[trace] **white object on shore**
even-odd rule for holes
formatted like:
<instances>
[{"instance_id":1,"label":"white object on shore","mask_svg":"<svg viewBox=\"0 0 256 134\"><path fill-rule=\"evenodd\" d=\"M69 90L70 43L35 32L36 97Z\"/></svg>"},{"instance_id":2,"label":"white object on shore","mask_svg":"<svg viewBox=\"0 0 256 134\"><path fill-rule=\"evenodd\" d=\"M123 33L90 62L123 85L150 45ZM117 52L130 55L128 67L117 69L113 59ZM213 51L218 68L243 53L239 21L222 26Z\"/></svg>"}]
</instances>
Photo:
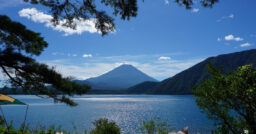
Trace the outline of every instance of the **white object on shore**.
<instances>
[{"instance_id":1,"label":"white object on shore","mask_svg":"<svg viewBox=\"0 0 256 134\"><path fill-rule=\"evenodd\" d=\"M188 134L188 128L190 127L187 126L185 127L180 131L176 132L178 133L174 132L170 132L167 134Z\"/></svg>"}]
</instances>

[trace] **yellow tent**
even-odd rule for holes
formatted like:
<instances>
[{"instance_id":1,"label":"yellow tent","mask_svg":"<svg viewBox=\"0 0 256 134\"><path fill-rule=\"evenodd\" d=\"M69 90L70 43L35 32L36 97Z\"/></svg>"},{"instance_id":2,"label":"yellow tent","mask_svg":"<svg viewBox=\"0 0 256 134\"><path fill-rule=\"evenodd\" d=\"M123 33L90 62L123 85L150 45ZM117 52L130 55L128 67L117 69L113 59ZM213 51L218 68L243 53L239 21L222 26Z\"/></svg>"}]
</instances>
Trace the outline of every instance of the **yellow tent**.
<instances>
[{"instance_id":1,"label":"yellow tent","mask_svg":"<svg viewBox=\"0 0 256 134\"><path fill-rule=\"evenodd\" d=\"M8 129L8 125L4 115L4 113L1 107L1 105L12 105L10 104L19 105L26 105L26 104L18 100L6 95L2 94L0 94L0 109L2 113L4 120L6 124L7 129ZM24 123L25 126L25 122L27 117L28 105L27 105L25 117L23 124Z\"/></svg>"},{"instance_id":2,"label":"yellow tent","mask_svg":"<svg viewBox=\"0 0 256 134\"><path fill-rule=\"evenodd\" d=\"M6 95L0 94L0 105L7 105L11 104L22 105L26 105L26 104L18 100L13 98Z\"/></svg>"}]
</instances>

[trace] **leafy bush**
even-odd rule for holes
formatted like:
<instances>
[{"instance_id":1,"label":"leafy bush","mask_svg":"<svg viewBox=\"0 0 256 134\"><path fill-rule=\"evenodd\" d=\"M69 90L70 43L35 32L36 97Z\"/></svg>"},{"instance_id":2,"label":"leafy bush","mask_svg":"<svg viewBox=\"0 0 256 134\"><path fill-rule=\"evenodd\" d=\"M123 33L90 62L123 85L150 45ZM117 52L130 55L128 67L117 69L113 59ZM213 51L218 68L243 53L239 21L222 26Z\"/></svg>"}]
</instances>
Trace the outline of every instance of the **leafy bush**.
<instances>
[{"instance_id":1,"label":"leafy bush","mask_svg":"<svg viewBox=\"0 0 256 134\"><path fill-rule=\"evenodd\" d=\"M30 125L21 125L20 129L15 129L12 124L12 122L10 122L7 128L5 124L0 125L0 134L81 134L81 133L77 131L76 127L74 125L74 131L69 131L62 129L59 125L59 127L54 126L54 125L48 128L45 127L39 124L36 127L32 128L28 126ZM142 133L151 134L167 134L173 130L173 128L170 128L170 124L169 126L166 121L160 121L160 118L155 118L157 119L152 119L148 122L144 121L142 123L143 127L141 129ZM96 127L90 131L90 134L121 134L121 131L119 127L116 123L112 121L108 121L108 119L102 118L93 122L93 125ZM87 132L85 129L84 134L87 134Z\"/></svg>"},{"instance_id":2,"label":"leafy bush","mask_svg":"<svg viewBox=\"0 0 256 134\"><path fill-rule=\"evenodd\" d=\"M209 69L208 69L211 74L211 78L196 86L193 90L194 95L196 98L196 102L200 109L201 108L203 112L207 114L210 119L214 120L217 127L216 133L220 133L227 134L225 133L239 134L243 134L248 132L250 134L256 134L256 70L251 65L247 65L240 67L235 71L227 75L222 74L222 70L215 69L212 65L209 65Z\"/></svg>"},{"instance_id":3,"label":"leafy bush","mask_svg":"<svg viewBox=\"0 0 256 134\"><path fill-rule=\"evenodd\" d=\"M142 133L151 134L168 134L168 132L170 132L174 130L175 129L170 127L172 126L168 124L167 121L161 121L160 118L155 118L157 119L151 119L150 121L146 122L147 121L142 121L142 125L143 127L141 129Z\"/></svg>"},{"instance_id":4,"label":"leafy bush","mask_svg":"<svg viewBox=\"0 0 256 134\"><path fill-rule=\"evenodd\" d=\"M0 127L0 134L71 134L71 132L69 132L63 129L59 126L60 127L57 127L53 125L51 127L47 128L41 125L38 125L34 128L30 128L29 125L26 125L22 124L20 128L21 129L17 129L13 127L12 122L10 122L7 128L5 124L1 124ZM74 134L73 132L72 134ZM77 134L76 132L75 134Z\"/></svg>"},{"instance_id":5,"label":"leafy bush","mask_svg":"<svg viewBox=\"0 0 256 134\"><path fill-rule=\"evenodd\" d=\"M120 130L119 126L116 125L115 122L108 122L108 119L102 118L100 119L99 119L94 122L93 123L94 127L95 125L95 129L94 129L89 133L94 134L119 134L121 133Z\"/></svg>"},{"instance_id":6,"label":"leafy bush","mask_svg":"<svg viewBox=\"0 0 256 134\"><path fill-rule=\"evenodd\" d=\"M62 129L59 125L59 127L57 127L53 125L51 127L47 128L39 124L35 127L34 128L30 128L29 125L26 125L22 124L19 130L13 127L13 126L11 121L6 128L6 126L4 123L0 124L0 134L81 134L81 133L77 131L76 127L74 125L74 130L72 131L73 132ZM104 119L99 119L93 122L93 125L96 127L89 133L92 134L121 134L119 126L116 125L115 122L109 122L108 119L102 118ZM87 134L87 132L85 129L84 134ZM1 115L0 118L1 120Z\"/></svg>"}]
</instances>

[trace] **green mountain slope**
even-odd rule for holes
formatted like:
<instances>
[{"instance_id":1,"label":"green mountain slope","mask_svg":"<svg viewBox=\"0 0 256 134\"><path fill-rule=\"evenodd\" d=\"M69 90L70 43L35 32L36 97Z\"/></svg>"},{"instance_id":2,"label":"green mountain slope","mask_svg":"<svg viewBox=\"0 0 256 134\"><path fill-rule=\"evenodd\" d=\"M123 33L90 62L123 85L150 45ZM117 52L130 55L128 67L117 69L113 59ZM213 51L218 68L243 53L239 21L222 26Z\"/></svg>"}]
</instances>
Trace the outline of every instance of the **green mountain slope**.
<instances>
[{"instance_id":1,"label":"green mountain slope","mask_svg":"<svg viewBox=\"0 0 256 134\"><path fill-rule=\"evenodd\" d=\"M153 89L159 84L159 82L145 81L147 82L143 82L141 83L136 85L129 88L128 87L128 92L126 93L130 93L143 94L148 94L152 93Z\"/></svg>"},{"instance_id":2,"label":"green mountain slope","mask_svg":"<svg viewBox=\"0 0 256 134\"><path fill-rule=\"evenodd\" d=\"M226 72L229 70L234 70L238 67L247 64L251 64L256 67L256 49L251 49L253 50L250 50L239 52L228 54L221 55L214 57L207 58L207 59L195 65L188 69L183 71L172 77L164 80L157 85L153 91L154 94L190 94L191 92L191 88L198 83L201 82L206 79L209 78L209 74L207 70L207 65L208 63L212 63L215 67L223 67L224 71Z\"/></svg>"}]
</instances>

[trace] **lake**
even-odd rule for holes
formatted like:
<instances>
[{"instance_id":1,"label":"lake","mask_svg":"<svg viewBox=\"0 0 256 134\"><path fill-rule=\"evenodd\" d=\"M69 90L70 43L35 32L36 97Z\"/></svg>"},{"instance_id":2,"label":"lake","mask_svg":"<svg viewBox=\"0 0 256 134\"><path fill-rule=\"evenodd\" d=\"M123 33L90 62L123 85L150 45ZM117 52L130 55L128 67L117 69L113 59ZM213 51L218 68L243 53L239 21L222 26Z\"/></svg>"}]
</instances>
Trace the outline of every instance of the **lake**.
<instances>
[{"instance_id":1,"label":"lake","mask_svg":"<svg viewBox=\"0 0 256 134\"><path fill-rule=\"evenodd\" d=\"M31 126L35 126L39 123L46 126L55 125L59 125L72 131L76 125L77 130L81 132L85 129L89 130L93 128L92 122L97 119L102 118L107 118L110 120L114 121L120 126L123 133L128 134L140 133L141 121L145 120L147 121L153 118L159 117L161 120L166 121L178 130L186 126L189 126L190 133L199 132L205 134L210 133L214 127L213 122L207 119L205 114L201 113L195 102L195 98L190 95L90 95L76 96L73 98L79 105L75 107L71 107L61 103L55 103L50 99L43 99L30 95L11 95L15 98L29 104L29 109L27 118L27 122ZM2 106L7 121L13 121L14 126L17 127L23 122L26 108L25 106L10 105L8 106Z\"/></svg>"}]
</instances>

